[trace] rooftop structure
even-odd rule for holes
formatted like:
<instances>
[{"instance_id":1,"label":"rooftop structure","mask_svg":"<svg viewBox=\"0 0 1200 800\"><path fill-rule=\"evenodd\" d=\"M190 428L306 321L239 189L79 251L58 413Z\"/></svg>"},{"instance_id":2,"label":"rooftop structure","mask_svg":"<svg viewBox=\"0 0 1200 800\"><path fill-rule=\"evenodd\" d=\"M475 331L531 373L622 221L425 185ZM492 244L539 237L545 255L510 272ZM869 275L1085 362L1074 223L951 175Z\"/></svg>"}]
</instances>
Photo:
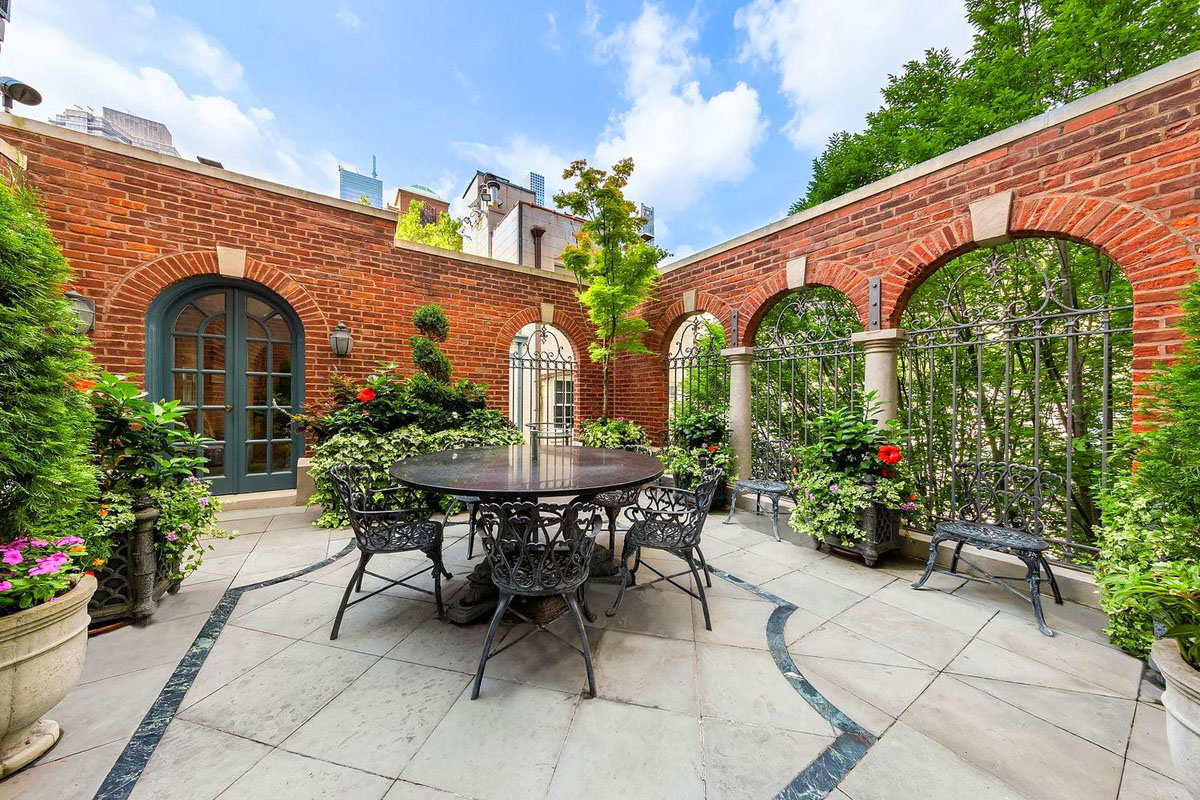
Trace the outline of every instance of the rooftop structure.
<instances>
[{"instance_id":1,"label":"rooftop structure","mask_svg":"<svg viewBox=\"0 0 1200 800\"><path fill-rule=\"evenodd\" d=\"M91 109L80 107L66 109L49 120L55 125L161 153L174 156L180 155L173 145L171 132L163 123L106 107L97 116Z\"/></svg>"}]
</instances>

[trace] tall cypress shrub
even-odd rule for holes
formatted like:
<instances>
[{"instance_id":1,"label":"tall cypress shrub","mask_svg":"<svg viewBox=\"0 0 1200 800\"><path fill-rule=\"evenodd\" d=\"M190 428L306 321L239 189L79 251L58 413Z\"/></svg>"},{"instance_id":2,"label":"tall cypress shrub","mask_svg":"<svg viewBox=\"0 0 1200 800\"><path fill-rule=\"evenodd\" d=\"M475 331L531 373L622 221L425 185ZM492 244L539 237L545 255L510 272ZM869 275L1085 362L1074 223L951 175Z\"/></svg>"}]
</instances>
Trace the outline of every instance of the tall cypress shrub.
<instances>
[{"instance_id":1,"label":"tall cypress shrub","mask_svg":"<svg viewBox=\"0 0 1200 800\"><path fill-rule=\"evenodd\" d=\"M71 279L71 271L47 225L33 190L18 181L0 180L0 544L21 536L53 536L76 532L62 529L73 519L77 525L82 504L97 491L90 453L93 418L89 400L78 389L80 381L92 371L86 337L74 333L76 317L63 295L64 285Z\"/></svg>"}]
</instances>

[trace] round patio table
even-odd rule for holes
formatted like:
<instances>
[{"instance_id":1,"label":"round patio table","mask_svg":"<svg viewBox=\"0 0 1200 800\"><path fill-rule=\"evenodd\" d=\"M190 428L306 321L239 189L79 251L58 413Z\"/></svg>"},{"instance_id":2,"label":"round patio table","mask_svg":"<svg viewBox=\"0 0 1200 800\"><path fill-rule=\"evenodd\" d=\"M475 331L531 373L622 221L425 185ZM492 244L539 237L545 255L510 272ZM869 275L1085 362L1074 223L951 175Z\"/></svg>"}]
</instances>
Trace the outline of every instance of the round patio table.
<instances>
[{"instance_id":1,"label":"round patio table","mask_svg":"<svg viewBox=\"0 0 1200 800\"><path fill-rule=\"evenodd\" d=\"M391 477L403 486L437 494L479 497L485 503L525 500L535 502L544 498L577 498L586 500L602 493L646 484L658 478L664 468L656 458L640 453L617 449L564 446L540 446L536 461L527 445L460 449L409 457L395 462L390 469ZM490 576L490 565L486 557L469 575L469 587L447 607L447 614L454 622L465 623L480 619L494 610L497 594ZM614 555L597 543L592 564L610 566ZM548 619L558 615L560 608L526 609L535 616Z\"/></svg>"}]
</instances>

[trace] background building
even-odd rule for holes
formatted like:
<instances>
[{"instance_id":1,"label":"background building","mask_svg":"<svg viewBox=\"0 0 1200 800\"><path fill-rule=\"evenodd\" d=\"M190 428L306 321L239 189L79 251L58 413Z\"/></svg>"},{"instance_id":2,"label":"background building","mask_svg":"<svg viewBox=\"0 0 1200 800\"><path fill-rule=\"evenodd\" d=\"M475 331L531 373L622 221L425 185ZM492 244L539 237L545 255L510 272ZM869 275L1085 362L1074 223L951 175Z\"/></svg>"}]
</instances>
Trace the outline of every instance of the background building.
<instances>
[{"instance_id":1,"label":"background building","mask_svg":"<svg viewBox=\"0 0 1200 800\"><path fill-rule=\"evenodd\" d=\"M476 172L463 195L467 208L467 214L462 230L464 240L463 251L538 269L551 270L562 267L560 256L564 249L575 242L575 233L582 227L583 219L546 207L538 202L538 193L532 188L521 186L490 172ZM531 172L531 184L541 186L544 197L544 179Z\"/></svg>"},{"instance_id":2,"label":"background building","mask_svg":"<svg viewBox=\"0 0 1200 800\"><path fill-rule=\"evenodd\" d=\"M388 208L401 214L406 214L412 201L417 200L425 203L423 215L423 224L431 224L436 221L441 213L449 213L449 203L443 199L431 188L422 184L414 184L397 189L395 200Z\"/></svg>"},{"instance_id":3,"label":"background building","mask_svg":"<svg viewBox=\"0 0 1200 800\"><path fill-rule=\"evenodd\" d=\"M146 118L104 107L101 115L97 116L90 109L77 107L65 110L51 119L51 123L62 127L173 156L179 156L178 151L174 148L170 131L164 124Z\"/></svg>"},{"instance_id":4,"label":"background building","mask_svg":"<svg viewBox=\"0 0 1200 800\"><path fill-rule=\"evenodd\" d=\"M372 156L372 174L368 176L339 166L339 198L351 202L361 202L365 196L369 205L375 208L383 208L383 183L377 176L377 167L376 158Z\"/></svg>"}]
</instances>

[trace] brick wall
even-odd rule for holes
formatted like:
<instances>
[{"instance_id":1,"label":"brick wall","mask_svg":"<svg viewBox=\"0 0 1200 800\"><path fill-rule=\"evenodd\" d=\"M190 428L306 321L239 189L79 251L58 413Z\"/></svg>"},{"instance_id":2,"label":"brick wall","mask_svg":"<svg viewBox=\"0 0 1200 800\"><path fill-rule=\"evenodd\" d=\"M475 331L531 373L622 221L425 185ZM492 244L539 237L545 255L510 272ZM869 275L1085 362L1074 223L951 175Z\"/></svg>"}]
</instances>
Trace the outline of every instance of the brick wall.
<instances>
[{"instance_id":1,"label":"brick wall","mask_svg":"<svg viewBox=\"0 0 1200 800\"><path fill-rule=\"evenodd\" d=\"M664 428L667 384L665 352L674 331L685 317L684 293L695 289L695 309L713 313L730 330L731 311L738 309L740 344L752 344L758 320L788 289L787 263L804 256L808 283L834 286L847 294L867 322L868 280L881 278L883 327L896 327L908 296L928 275L954 257L976 246L969 208L972 202L1011 191L1013 196L1009 228L1011 236L1058 236L1099 246L1127 273L1134 290L1134 377L1136 382L1179 345L1179 292L1194 277L1200 237L1200 57L1196 54L1001 134L955 152L880 183L679 263L664 274L656 297L644 311L655 333L649 343L659 356L631 360L621 374L621 413L645 421L653 431Z\"/></svg>"},{"instance_id":2,"label":"brick wall","mask_svg":"<svg viewBox=\"0 0 1200 800\"><path fill-rule=\"evenodd\" d=\"M145 319L150 302L167 286L190 277L219 272L216 246L245 249L245 278L273 289L293 306L305 329L306 397L320 397L333 371L361 377L381 361L393 360L412 371L408 338L415 333L408 318L416 308L432 301L444 306L453 328L445 348L458 377L489 384L492 405L507 411L508 350L513 334L523 325L541 318L541 303L554 304L554 324L568 335L577 354L587 352L587 331L574 291L574 282L475 258L456 258L430 247L393 245L394 215L290 191L170 159L0 115L0 136L28 158L26 177L39 191L52 229L76 272L75 288L98 304L94 348L98 362L110 371L145 373ZM598 371L584 357L577 386L577 417L598 415ZM327 337L338 322L346 322L355 338L352 355L341 359L331 353Z\"/></svg>"}]
</instances>

